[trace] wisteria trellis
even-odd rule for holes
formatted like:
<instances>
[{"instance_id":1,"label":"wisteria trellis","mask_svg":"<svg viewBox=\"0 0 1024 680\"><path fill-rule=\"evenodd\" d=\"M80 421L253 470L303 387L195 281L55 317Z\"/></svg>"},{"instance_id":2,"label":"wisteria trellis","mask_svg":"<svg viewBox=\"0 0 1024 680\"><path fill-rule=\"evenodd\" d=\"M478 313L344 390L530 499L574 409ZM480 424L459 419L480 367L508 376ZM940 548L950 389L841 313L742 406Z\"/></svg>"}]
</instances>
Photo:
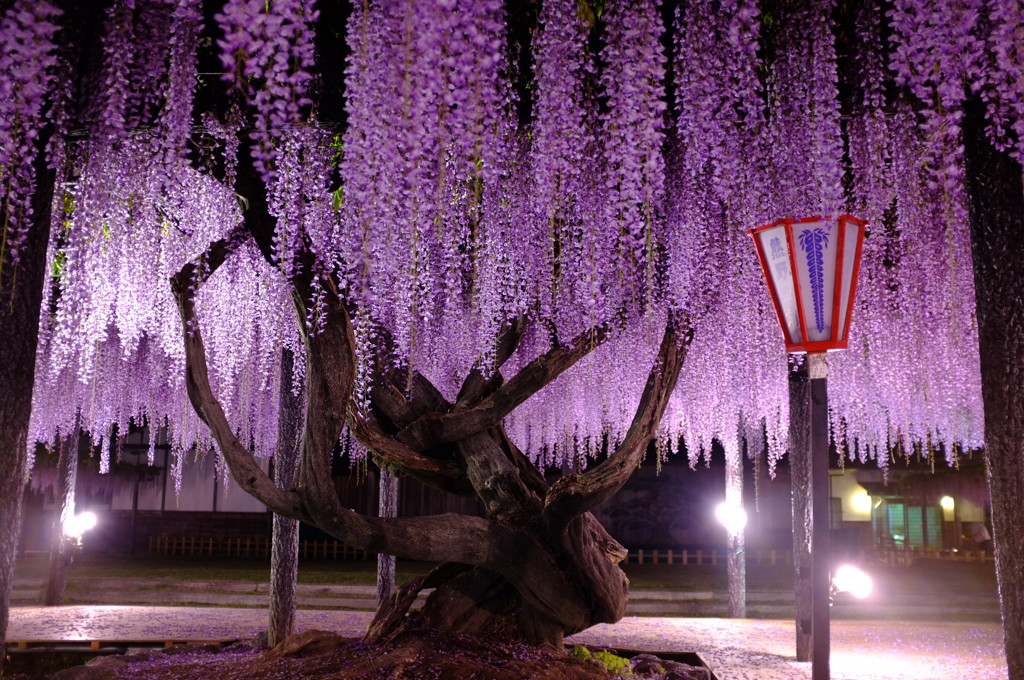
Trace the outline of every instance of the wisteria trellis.
<instances>
[{"instance_id":1,"label":"wisteria trellis","mask_svg":"<svg viewBox=\"0 0 1024 680\"><path fill-rule=\"evenodd\" d=\"M508 433L540 464L584 465L606 436L615 441L627 427L669 309L688 310L696 336L661 432L663 452L685 438L694 463L716 437L734 457L743 441L766 441L772 466L786 447L788 365L745 229L782 217L850 211L871 221L849 351L833 359L832 429L839 448L886 463L889 447L944 449L946 456L981 445L981 400L959 125L965 100L977 93L988 108L992 140L1021 154L1024 142L1024 67L1017 0L897 0L886 17L874 0L864 0L855 19L856 68L839 75L832 0L814 0L772 17L773 49L762 64L762 16L753 0L686 0L666 28L657 1L611 2L602 14L580 0L545 0L532 36L532 75L512 55L503 3L496 0L373 0L355 3L346 30L345 126L317 120L312 91L341 92L316 83L314 39L318 17L313 0L227 0L213 25L203 25L200 1L113 0L106 16L100 96L78 113L67 111L65 96L78 76L61 56L58 11L50 1L16 0L0 22L0 188L12 219L4 226L1 266L17 267L32 183L31 160L23 150L45 115L57 121L50 152L66 181L58 192L49 257L58 285L47 284L31 436L42 442L72 425L76 409L96 439L136 418L167 424L177 454L210 441L184 396L181 336L167 278L238 222L239 206L230 185L239 129L269 187L268 204L278 221L273 268L247 244L200 290L200 315L217 390L235 426L264 453L276 439L277 351L285 345L303 356L284 282L301 251L312 252L324 286L333 277L358 309L354 327L363 364L377 360L387 333L395 362L412 365L451 397L470 367L492 354L498 329L512 317L536 321L508 369L600 322L609 323L614 338L510 415ZM254 102L255 120L216 120L192 111L199 35L214 36L227 83ZM198 137L205 151L186 154ZM226 181L207 170L227 167ZM318 322L315 298L307 322Z\"/></svg>"}]
</instances>

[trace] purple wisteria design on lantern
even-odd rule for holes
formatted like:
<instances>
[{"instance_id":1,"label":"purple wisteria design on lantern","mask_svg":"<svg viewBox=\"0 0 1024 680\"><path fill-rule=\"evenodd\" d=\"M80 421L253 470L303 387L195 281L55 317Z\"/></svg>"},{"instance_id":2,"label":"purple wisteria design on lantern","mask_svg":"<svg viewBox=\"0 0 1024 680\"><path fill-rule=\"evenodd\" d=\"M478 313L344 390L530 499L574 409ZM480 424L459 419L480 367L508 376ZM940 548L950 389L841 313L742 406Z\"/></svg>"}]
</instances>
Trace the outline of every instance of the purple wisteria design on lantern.
<instances>
[{"instance_id":1,"label":"purple wisteria design on lantern","mask_svg":"<svg viewBox=\"0 0 1024 680\"><path fill-rule=\"evenodd\" d=\"M828 240L829 236L827 228L821 227L803 230L798 239L802 250L804 251L808 268L808 273L811 289L815 320L815 325L818 332L823 332L825 323L824 294L824 251L828 246Z\"/></svg>"}]
</instances>

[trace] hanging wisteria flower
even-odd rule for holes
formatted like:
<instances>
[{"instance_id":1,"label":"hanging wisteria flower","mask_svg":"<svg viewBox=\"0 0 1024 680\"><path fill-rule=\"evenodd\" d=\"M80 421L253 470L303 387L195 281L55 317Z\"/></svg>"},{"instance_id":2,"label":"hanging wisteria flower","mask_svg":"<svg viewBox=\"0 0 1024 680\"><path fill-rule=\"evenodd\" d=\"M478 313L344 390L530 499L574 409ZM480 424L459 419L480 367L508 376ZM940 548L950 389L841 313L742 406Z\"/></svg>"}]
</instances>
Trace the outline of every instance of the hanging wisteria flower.
<instances>
[{"instance_id":1,"label":"hanging wisteria flower","mask_svg":"<svg viewBox=\"0 0 1024 680\"><path fill-rule=\"evenodd\" d=\"M273 176L273 148L286 129L302 122L304 109L311 104L308 94L314 60L313 27L318 17L313 0L230 0L216 18L225 36L218 43L225 72L223 78L251 97L256 109L255 124L258 147L255 159L266 181Z\"/></svg>"},{"instance_id":2,"label":"hanging wisteria flower","mask_svg":"<svg viewBox=\"0 0 1024 680\"><path fill-rule=\"evenodd\" d=\"M986 4L988 28L987 37L988 58L977 73L981 80L981 95L987 104L987 111L990 123L988 130L993 143L1000 149L1012 149L1012 153L1018 161L1024 162L1024 41L1020 36L1021 27L1024 23L1024 7L1016 0L989 0Z\"/></svg>"},{"instance_id":3,"label":"hanging wisteria flower","mask_svg":"<svg viewBox=\"0 0 1024 680\"><path fill-rule=\"evenodd\" d=\"M57 62L55 38L59 28L55 21L61 12L47 1L19 0L11 5L0 20L0 203L4 217L0 240L0 275L8 267L16 272L25 238L33 222L31 200L35 185L34 163L39 152L37 139L43 126L42 116L46 101L55 82ZM5 277L0 279L0 291L4 288Z\"/></svg>"},{"instance_id":4,"label":"hanging wisteria flower","mask_svg":"<svg viewBox=\"0 0 1024 680\"><path fill-rule=\"evenodd\" d=\"M744 449L774 463L785 450L788 419L787 363L774 314L745 229L781 217L859 210L873 221L850 347L857 349L834 359L833 437L840 448L876 456L890 445L955 450L981 443L977 343L957 127L965 88L980 88L1001 145L1019 141L1019 48L1011 40L1017 8L1004 0L894 4L895 67L917 103L908 104L886 70L880 7L866 1L851 36L860 47L845 120L840 119L832 0L786 4L765 33L755 2L688 0L677 13L672 40L662 36L661 7L652 0L610 4L599 12L572 0L543 1L525 40L506 19L515 4L492 0L370 0L354 3L347 21L343 121L312 119L315 8L311 0L228 0L217 18L226 83L244 97L225 119L194 109L202 15L199 1L115 0L106 13L95 66L100 78L75 137L62 140L49 261L54 273L43 313L32 436L41 440L73 423L77 411L97 442L142 421L167 427L177 485L190 450L207 451L212 435L187 404L182 333L166 279L245 219L246 210L232 190L249 130L275 230L269 255L241 240L211 279L196 272L198 320L187 330L204 338L212 382L233 430L252 448L267 453L276 439L280 349L292 348L301 381L305 358L291 294L300 275L310 287L303 321L315 331L336 289L351 316L356 347L354 412L372 415L374 379L383 370L426 377L450 401L474 368L493 378L498 335L513 322L526 329L517 351L501 368L504 379L581 334L610 339L514 411L503 425L536 464L582 467L625 434L667 319L685 309L695 336L660 433L659 456L685 440L694 464L718 439L734 462ZM51 82L55 14L48 4L19 1L3 17L2 172L14 204L27 198L28 148ZM43 80L24 79L16 64L44 63ZM343 432L343 446L357 458L367 451ZM925 107L924 138L918 129L915 108ZM668 68L662 43L674 48Z\"/></svg>"},{"instance_id":5,"label":"hanging wisteria flower","mask_svg":"<svg viewBox=\"0 0 1024 680\"><path fill-rule=\"evenodd\" d=\"M619 234L614 263L622 280L616 295L625 305L641 302L653 291L655 227L663 208L664 176L663 148L665 103L664 78L666 57L660 40L663 30L658 3L653 0L640 0L632 3L611 5L604 17L606 24L606 43L602 56L606 64L600 79L606 101L606 110L602 115L602 140L607 165L605 183L607 194L605 211L606 233Z\"/></svg>"}]
</instances>

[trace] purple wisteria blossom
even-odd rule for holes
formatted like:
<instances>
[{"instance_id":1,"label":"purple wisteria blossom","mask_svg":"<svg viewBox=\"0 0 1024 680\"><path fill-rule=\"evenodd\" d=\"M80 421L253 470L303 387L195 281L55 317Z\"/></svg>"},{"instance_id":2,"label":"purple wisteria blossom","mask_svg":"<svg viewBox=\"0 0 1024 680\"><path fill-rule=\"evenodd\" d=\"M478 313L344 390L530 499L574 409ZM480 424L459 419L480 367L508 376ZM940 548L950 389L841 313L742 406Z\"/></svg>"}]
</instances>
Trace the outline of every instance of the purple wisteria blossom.
<instances>
[{"instance_id":1,"label":"purple wisteria blossom","mask_svg":"<svg viewBox=\"0 0 1024 680\"><path fill-rule=\"evenodd\" d=\"M586 466L588 457L625 434L668 314L687 310L696 335L661 427L660 452L684 437L695 463L717 438L732 455L766 446L772 464L785 452L788 415L785 356L780 350L777 323L745 230L780 217L853 212L871 220L849 353L835 358L832 423L837 443L868 457L899 441L907 449L939 442L949 454L981 443L976 334L958 129L964 97L975 90L986 101L993 138L1008 148L1020 145L1021 110L1017 3L995 0L935 5L898 1L886 18L880 4L865 3L851 33L859 52L848 80L853 108L841 118L832 1L786 7L766 36L756 1L682 2L667 38L657 2L613 3L602 13L588 13L572 0L543 2L530 33L530 60L517 59L504 2L379 0L355 3L347 20L342 122L316 120L314 38L322 19L310 0L229 0L212 26L202 26L201 2L117 1L104 13L96 91L79 123L55 84L76 82L66 64L56 80L55 9L44 3L16 2L4 18L0 107L0 176L9 181L13 220L6 229L8 262L14 262L31 190L27 152L48 98L63 131L77 124L86 139L61 134L51 153L66 180L57 191L49 262L59 274L59 296L47 289L32 434L41 441L71 424L77 409L96 440L144 419L168 426L175 455L211 445L207 429L184 404L183 349L167 278L240 221L243 208L233 190L242 146L251 145L275 223L273 267L247 243L199 290L200 320L214 385L234 428L263 452L276 437L276 356L282 346L295 349L301 377L304 357L287 288L300 257L314 265L306 322L316 329L332 284L350 304L357 355L357 408L370 410L373 367L382 364L420 371L450 400L474 366L491 376L499 331L518 319L529 329L501 371L507 376L590 327L613 337L505 419L508 433L537 464ZM198 45L206 34L216 39L225 78L240 104L222 120L195 107ZM24 78L27 63L40 63L45 78Z\"/></svg>"},{"instance_id":2,"label":"purple wisteria blossom","mask_svg":"<svg viewBox=\"0 0 1024 680\"><path fill-rule=\"evenodd\" d=\"M31 197L35 186L34 165L47 95L55 79L57 63L55 36L58 30L56 19L61 12L50 3L43 1L20 0L12 4L0 20L0 199L5 217L0 234L0 274L5 266L16 270L21 256L21 249L32 220Z\"/></svg>"}]
</instances>

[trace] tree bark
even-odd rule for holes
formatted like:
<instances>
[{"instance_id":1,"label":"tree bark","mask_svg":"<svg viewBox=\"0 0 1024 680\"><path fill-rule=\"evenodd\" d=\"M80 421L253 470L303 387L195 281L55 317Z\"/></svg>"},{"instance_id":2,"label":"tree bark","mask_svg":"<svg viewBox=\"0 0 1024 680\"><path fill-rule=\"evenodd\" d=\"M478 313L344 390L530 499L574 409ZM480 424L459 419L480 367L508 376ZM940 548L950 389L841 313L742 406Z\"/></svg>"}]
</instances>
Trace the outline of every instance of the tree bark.
<instances>
[{"instance_id":1,"label":"tree bark","mask_svg":"<svg viewBox=\"0 0 1024 680\"><path fill-rule=\"evenodd\" d=\"M985 456L991 500L996 569L1001 605L1009 680L1024 680L1024 505L1021 501L1024 496L1024 190L1021 165L1007 155L992 148L984 133L985 123L979 103L969 108L964 130L982 382L985 417Z\"/></svg>"},{"instance_id":2,"label":"tree bark","mask_svg":"<svg viewBox=\"0 0 1024 680\"><path fill-rule=\"evenodd\" d=\"M297 603L297 587L299 536L299 521L273 513L272 527L271 584L269 611L268 646L273 647L292 634ZM303 429L302 395L292 393L293 357L289 350L283 349L281 356L281 365L279 407L279 425L274 462L274 481L279 487L290 488L294 481Z\"/></svg>"},{"instance_id":3,"label":"tree bark","mask_svg":"<svg viewBox=\"0 0 1024 680\"><path fill-rule=\"evenodd\" d=\"M728 535L727 571L728 581L728 616L732 618L746 618L746 572L745 549L745 529L741 528L737 533ZM726 503L733 507L743 507L743 455L740 451L736 456L726 456L725 487Z\"/></svg>"},{"instance_id":4,"label":"tree bark","mask_svg":"<svg viewBox=\"0 0 1024 680\"><path fill-rule=\"evenodd\" d=\"M27 476L27 437L31 408L41 303L46 268L45 262L55 176L53 170L47 167L44 154L39 151L35 161L36 186L32 200L33 219L23 247L21 260L16 268L7 261L0 276L0 345L4 351L4 360L0 362L0 644L4 644L9 618L9 602L21 528L23 495ZM36 143L39 150L45 145L47 134ZM8 217L0 206L0 220ZM3 666L4 653L0 652L0 671Z\"/></svg>"},{"instance_id":5,"label":"tree bark","mask_svg":"<svg viewBox=\"0 0 1024 680\"><path fill-rule=\"evenodd\" d=\"M810 401L810 382L806 359L797 369L789 372L789 398L790 412L789 435L789 458L791 479L792 525L796 629L796 661L810 661L813 641L812 628L811 552L810 453L810 414L808 408Z\"/></svg>"},{"instance_id":6,"label":"tree bark","mask_svg":"<svg viewBox=\"0 0 1024 680\"><path fill-rule=\"evenodd\" d=\"M64 532L65 524L75 516L75 500L77 471L79 459L79 444L80 412L76 416L74 428L61 443L58 461L56 495L59 502L52 529L47 584L44 602L45 606L58 606L63 604L69 566L73 559L76 546L70 542Z\"/></svg>"}]
</instances>

